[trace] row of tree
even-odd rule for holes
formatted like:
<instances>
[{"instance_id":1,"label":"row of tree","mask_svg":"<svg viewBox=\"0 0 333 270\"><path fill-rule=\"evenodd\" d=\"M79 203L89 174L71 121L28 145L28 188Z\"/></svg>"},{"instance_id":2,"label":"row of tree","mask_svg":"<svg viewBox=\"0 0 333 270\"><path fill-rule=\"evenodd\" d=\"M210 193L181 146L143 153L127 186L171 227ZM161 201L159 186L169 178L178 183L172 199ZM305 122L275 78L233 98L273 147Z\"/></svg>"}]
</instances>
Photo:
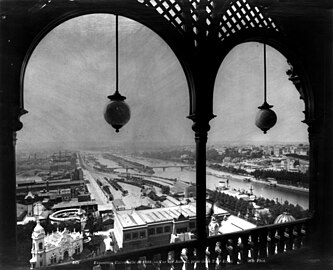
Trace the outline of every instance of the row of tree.
<instances>
[{"instance_id":1,"label":"row of tree","mask_svg":"<svg viewBox=\"0 0 333 270\"><path fill-rule=\"evenodd\" d=\"M210 195L210 200L214 203L219 207L226 210L235 215L239 215L239 213L241 217L245 217L249 210L253 210L253 206L249 202L242 199L239 199L233 196L223 193L224 192L213 191Z\"/></svg>"},{"instance_id":2,"label":"row of tree","mask_svg":"<svg viewBox=\"0 0 333 270\"><path fill-rule=\"evenodd\" d=\"M305 210L299 205L290 204L287 200L282 204L282 203L272 200L266 199L261 197L256 199L256 204L265 208L269 209L272 216L272 220L274 221L277 216L284 212L287 212L292 215L295 219L299 219L304 218L309 216L309 210Z\"/></svg>"},{"instance_id":3,"label":"row of tree","mask_svg":"<svg viewBox=\"0 0 333 270\"><path fill-rule=\"evenodd\" d=\"M282 204L273 200L262 198L256 199L255 203L260 206L269 210L268 213L263 212L256 214L252 203L243 199L239 199L233 196L223 193L216 191L212 191L209 196L211 201L219 207L228 211L232 214L237 215L242 218L246 219L251 222L258 226L262 226L274 223L275 219L282 213L287 212L292 215L296 219L300 219L309 216L309 210L304 210L301 206L290 204L287 200Z\"/></svg>"},{"instance_id":4,"label":"row of tree","mask_svg":"<svg viewBox=\"0 0 333 270\"><path fill-rule=\"evenodd\" d=\"M180 161L186 157L186 160L190 161L193 163L194 163L195 157L195 153L191 151L187 150L170 150L168 151L160 151L144 152L143 151L142 156L149 158L159 159L163 160L176 161Z\"/></svg>"},{"instance_id":5,"label":"row of tree","mask_svg":"<svg viewBox=\"0 0 333 270\"><path fill-rule=\"evenodd\" d=\"M280 184L305 187L309 186L310 177L309 176L309 172L305 173L297 172L291 172L283 170L284 171L261 170L256 170L250 173L242 169L231 167L223 166L219 164L212 164L208 166L213 169L229 173L241 175L251 175L257 179L261 179L266 180L269 178L273 178Z\"/></svg>"},{"instance_id":6,"label":"row of tree","mask_svg":"<svg viewBox=\"0 0 333 270\"><path fill-rule=\"evenodd\" d=\"M295 172L291 172L283 170L283 171L262 170L256 170L250 174L256 178L259 179L265 179L272 178L276 179L278 183L283 184L287 184L297 186L308 186L310 179L308 171L307 173Z\"/></svg>"},{"instance_id":7,"label":"row of tree","mask_svg":"<svg viewBox=\"0 0 333 270\"><path fill-rule=\"evenodd\" d=\"M296 154L286 154L286 156L291 157L302 160L307 160L308 161L309 160L309 156L300 155Z\"/></svg>"},{"instance_id":8,"label":"row of tree","mask_svg":"<svg viewBox=\"0 0 333 270\"><path fill-rule=\"evenodd\" d=\"M212 149L207 149L206 153L206 157L207 161L211 162L215 162L219 163L222 162L225 157L238 158L259 158L263 155L262 151L251 151L240 153L239 154L238 149L230 148L225 149L225 152L221 154L214 148L210 148ZM194 163L195 159L195 152L183 149L183 150L156 151L150 152L143 152L141 156L151 158L174 161L180 161L181 159L185 159Z\"/></svg>"},{"instance_id":9,"label":"row of tree","mask_svg":"<svg viewBox=\"0 0 333 270\"><path fill-rule=\"evenodd\" d=\"M245 170L232 167L225 166L218 164L210 164L209 167L216 170L225 172L234 174L243 175L249 175L249 173Z\"/></svg>"}]
</instances>

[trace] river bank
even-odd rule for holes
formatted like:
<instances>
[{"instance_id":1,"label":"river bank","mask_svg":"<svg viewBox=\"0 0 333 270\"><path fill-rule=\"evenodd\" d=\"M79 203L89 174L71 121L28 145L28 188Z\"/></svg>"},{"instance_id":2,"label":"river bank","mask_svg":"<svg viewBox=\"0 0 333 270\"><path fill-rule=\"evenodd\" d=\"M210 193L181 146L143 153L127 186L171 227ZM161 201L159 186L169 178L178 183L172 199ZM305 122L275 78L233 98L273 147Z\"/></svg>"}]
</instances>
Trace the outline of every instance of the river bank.
<instances>
[{"instance_id":1,"label":"river bank","mask_svg":"<svg viewBox=\"0 0 333 270\"><path fill-rule=\"evenodd\" d=\"M283 202L287 201L295 205L298 204L305 209L309 208L308 192L301 191L293 188L281 186L271 187L268 182L257 180L259 179L253 179L256 181L248 182L244 181L245 178L249 178L249 176L239 175L218 171L207 166L206 173L206 189L215 190L220 184L220 180L229 178L229 189L244 190L246 191L252 189L254 195L258 197L263 197L272 200L278 200L279 202ZM154 168L154 174L148 176L149 178L156 177L156 181L161 181L163 179L176 179L185 183L196 183L196 172L195 168L186 168L174 167L162 168L163 165L182 165L185 163L175 162L144 158L145 157L137 156L121 155L121 157L136 162L153 167L157 165L157 168ZM127 172L142 175L144 174L129 170ZM116 170L126 173L125 169Z\"/></svg>"},{"instance_id":2,"label":"river bank","mask_svg":"<svg viewBox=\"0 0 333 270\"><path fill-rule=\"evenodd\" d=\"M224 178L227 176L244 181L247 181L244 179L249 179L249 182L253 182L261 184L266 185L272 188L280 188L280 189L296 191L304 193L308 193L309 191L309 189L301 187L295 187L297 186L279 184L277 183L273 185L269 182L263 179L255 179L254 177L244 176L234 174L220 171L215 170L210 168L210 170L213 170L219 173L209 172L207 169L207 174L210 175L212 175L219 178Z\"/></svg>"},{"instance_id":3,"label":"river bank","mask_svg":"<svg viewBox=\"0 0 333 270\"><path fill-rule=\"evenodd\" d=\"M219 178L223 178L228 175L230 177L241 180L248 179L252 182L265 185L272 188L278 188L276 189L286 190L304 193L304 194L308 194L309 193L309 189L308 188L292 186L293 185L286 185L277 183L273 185L269 182L263 179L256 179L252 176L246 176L234 174L228 172L220 171L213 169L208 166L206 167L207 175L211 175ZM141 157L125 155L122 157L133 161L138 162L139 158L139 161L147 166L153 166L157 164L181 165L184 165L184 163L177 162L173 161L156 159L144 157ZM185 168L185 170L191 171L195 171L195 169L193 168Z\"/></svg>"}]
</instances>

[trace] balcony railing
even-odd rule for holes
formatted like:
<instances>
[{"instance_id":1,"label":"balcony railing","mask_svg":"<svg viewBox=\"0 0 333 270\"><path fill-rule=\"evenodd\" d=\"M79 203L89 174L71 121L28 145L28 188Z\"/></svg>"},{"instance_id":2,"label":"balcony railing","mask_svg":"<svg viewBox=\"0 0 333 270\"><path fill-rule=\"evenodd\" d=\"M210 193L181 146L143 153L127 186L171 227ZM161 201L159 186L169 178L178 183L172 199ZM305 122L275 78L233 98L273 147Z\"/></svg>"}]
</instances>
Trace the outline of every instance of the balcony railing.
<instances>
[{"instance_id":1,"label":"balcony railing","mask_svg":"<svg viewBox=\"0 0 333 270\"><path fill-rule=\"evenodd\" d=\"M256 262L265 262L266 258L282 253L301 248L306 244L308 233L310 218L305 218L293 222L270 225L234 233L227 234L209 237L204 240L196 240L161 246L156 246L136 251L107 254L76 261L46 267L43 269L103 269L122 270L145 269L216 269L221 266L228 264L242 264ZM198 255L198 250L203 251L201 260Z\"/></svg>"}]
</instances>

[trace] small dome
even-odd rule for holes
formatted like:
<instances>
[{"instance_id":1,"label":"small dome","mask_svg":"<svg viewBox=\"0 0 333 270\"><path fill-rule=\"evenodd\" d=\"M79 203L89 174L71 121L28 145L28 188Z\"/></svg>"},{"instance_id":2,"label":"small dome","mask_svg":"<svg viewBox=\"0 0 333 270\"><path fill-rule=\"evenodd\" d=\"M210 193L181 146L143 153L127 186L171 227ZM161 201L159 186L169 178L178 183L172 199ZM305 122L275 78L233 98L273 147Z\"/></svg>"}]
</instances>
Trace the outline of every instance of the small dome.
<instances>
[{"instance_id":1,"label":"small dome","mask_svg":"<svg viewBox=\"0 0 333 270\"><path fill-rule=\"evenodd\" d=\"M38 220L36 225L33 231L32 236L33 238L37 238L41 236L45 235L45 231L43 227L40 224L39 220Z\"/></svg>"},{"instance_id":2,"label":"small dome","mask_svg":"<svg viewBox=\"0 0 333 270\"><path fill-rule=\"evenodd\" d=\"M35 196L33 195L31 191L29 191L27 195L26 195L24 199L26 200L30 200L34 199Z\"/></svg>"},{"instance_id":3,"label":"small dome","mask_svg":"<svg viewBox=\"0 0 333 270\"><path fill-rule=\"evenodd\" d=\"M289 222L295 221L296 220L291 214L287 212L284 212L281 214L275 219L274 224Z\"/></svg>"}]
</instances>

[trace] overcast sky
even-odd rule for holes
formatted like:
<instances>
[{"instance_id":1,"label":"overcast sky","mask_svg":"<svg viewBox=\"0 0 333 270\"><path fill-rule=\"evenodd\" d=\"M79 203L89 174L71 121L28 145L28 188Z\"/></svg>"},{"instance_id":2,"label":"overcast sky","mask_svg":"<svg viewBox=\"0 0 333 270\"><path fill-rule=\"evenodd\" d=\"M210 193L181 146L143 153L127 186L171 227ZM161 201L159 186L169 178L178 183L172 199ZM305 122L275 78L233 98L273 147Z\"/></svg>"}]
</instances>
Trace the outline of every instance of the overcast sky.
<instances>
[{"instance_id":1,"label":"overcast sky","mask_svg":"<svg viewBox=\"0 0 333 270\"><path fill-rule=\"evenodd\" d=\"M103 112L108 101L107 96L115 92L115 19L113 15L100 14L80 17L64 23L53 30L42 40L33 53L28 64L24 80L24 96L25 108L30 112L21 118L24 127L18 134L17 149L48 143L55 145L69 146L73 142L94 142L113 145L123 143L134 147L149 142L168 144L183 144L194 143L194 135L191 127L193 122L185 117L189 115L189 96L185 76L177 59L171 50L162 39L149 29L135 22L125 18L119 17L119 92L126 96L131 112L130 122L117 133L104 121ZM268 102L273 105L278 117L278 123L265 136L254 124L255 115L263 101L263 49L260 43L245 43L234 48L223 62L216 80L214 99L214 112L217 116L211 123L209 138L211 144L226 141L241 142L303 142L307 141L306 125L302 123L304 104L299 98L299 94L284 72L289 68L285 58L272 48L267 47L267 58Z\"/></svg>"}]
</instances>

